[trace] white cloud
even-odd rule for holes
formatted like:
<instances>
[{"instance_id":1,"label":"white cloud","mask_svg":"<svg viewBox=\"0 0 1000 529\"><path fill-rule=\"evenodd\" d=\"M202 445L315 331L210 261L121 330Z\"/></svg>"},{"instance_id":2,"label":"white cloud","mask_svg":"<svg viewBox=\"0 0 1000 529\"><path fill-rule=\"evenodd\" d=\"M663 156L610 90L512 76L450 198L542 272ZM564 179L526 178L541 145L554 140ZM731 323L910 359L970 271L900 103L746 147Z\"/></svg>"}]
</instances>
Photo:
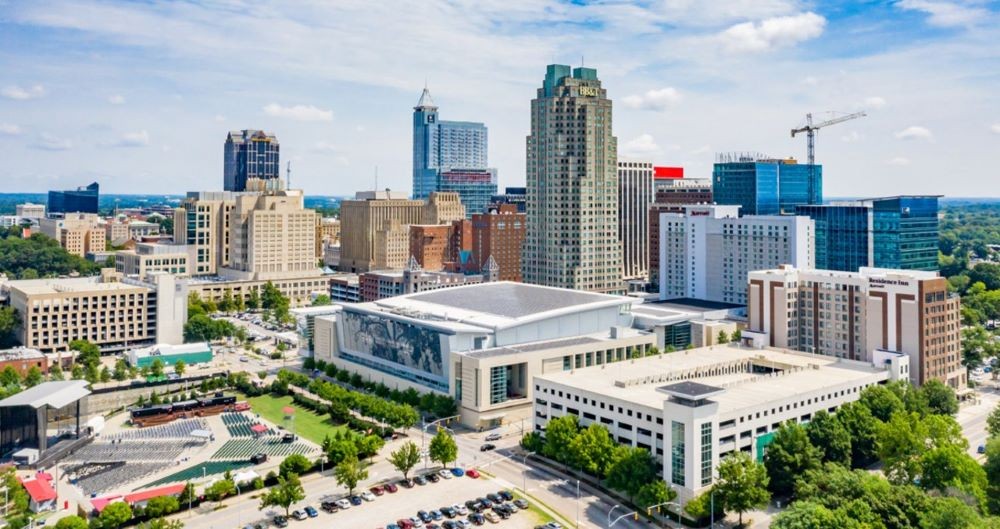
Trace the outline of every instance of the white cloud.
<instances>
[{"instance_id":1,"label":"white cloud","mask_svg":"<svg viewBox=\"0 0 1000 529\"><path fill-rule=\"evenodd\" d=\"M220 114L216 114L213 118L215 122L222 122L226 121L226 117Z\"/></svg>"},{"instance_id":2,"label":"white cloud","mask_svg":"<svg viewBox=\"0 0 1000 529\"><path fill-rule=\"evenodd\" d=\"M0 94L7 98L17 100L25 100L37 98L44 96L46 92L45 87L37 83L36 85L26 88L16 85L11 85L0 90Z\"/></svg>"},{"instance_id":3,"label":"white cloud","mask_svg":"<svg viewBox=\"0 0 1000 529\"><path fill-rule=\"evenodd\" d=\"M996 134L1000 134L1000 123L996 123L998 124L993 124L991 127L991 131Z\"/></svg>"},{"instance_id":4,"label":"white cloud","mask_svg":"<svg viewBox=\"0 0 1000 529\"><path fill-rule=\"evenodd\" d=\"M911 164L911 159L904 157L895 157L886 161L887 165L898 166L907 166Z\"/></svg>"},{"instance_id":5,"label":"white cloud","mask_svg":"<svg viewBox=\"0 0 1000 529\"><path fill-rule=\"evenodd\" d=\"M41 150L52 151L65 151L73 148L73 144L70 139L62 138L43 132L39 136L36 142L31 145L32 148Z\"/></svg>"},{"instance_id":6,"label":"white cloud","mask_svg":"<svg viewBox=\"0 0 1000 529\"><path fill-rule=\"evenodd\" d=\"M106 147L119 147L123 148L144 147L150 145L150 138L148 133L145 129L140 131L124 133L120 138L109 142L103 142L102 145Z\"/></svg>"},{"instance_id":7,"label":"white cloud","mask_svg":"<svg viewBox=\"0 0 1000 529\"><path fill-rule=\"evenodd\" d=\"M982 8L964 5L953 2L925 0L902 0L895 5L905 10L914 10L929 14L928 23L935 26L944 27L972 26L989 17L989 11Z\"/></svg>"},{"instance_id":8,"label":"white cloud","mask_svg":"<svg viewBox=\"0 0 1000 529\"><path fill-rule=\"evenodd\" d=\"M116 105L123 105L126 101L124 96L116 94L109 96L107 100L109 104Z\"/></svg>"},{"instance_id":9,"label":"white cloud","mask_svg":"<svg viewBox=\"0 0 1000 529\"><path fill-rule=\"evenodd\" d=\"M864 106L869 109L879 109L885 106L887 102L883 97L877 96L872 96L864 99Z\"/></svg>"},{"instance_id":10,"label":"white cloud","mask_svg":"<svg viewBox=\"0 0 1000 529\"><path fill-rule=\"evenodd\" d=\"M623 147L623 153L630 156L639 156L655 154L661 152L660 146L656 144L655 140L652 135L645 133L625 143Z\"/></svg>"},{"instance_id":11,"label":"white cloud","mask_svg":"<svg viewBox=\"0 0 1000 529\"><path fill-rule=\"evenodd\" d=\"M311 105L296 105L288 107L282 106L276 103L272 103L265 106L262 110L269 116L279 117L303 121L331 121L333 116L332 111L321 109Z\"/></svg>"},{"instance_id":12,"label":"white cloud","mask_svg":"<svg viewBox=\"0 0 1000 529\"><path fill-rule=\"evenodd\" d=\"M851 131L851 132L842 136L841 139L844 142L851 143L859 141L864 137L856 131Z\"/></svg>"},{"instance_id":13,"label":"white cloud","mask_svg":"<svg viewBox=\"0 0 1000 529\"><path fill-rule=\"evenodd\" d=\"M769 18L756 23L748 22L733 25L719 35L723 45L729 52L761 52L788 46L818 37L823 33L826 23L825 18L812 12L807 12L794 15Z\"/></svg>"},{"instance_id":14,"label":"white cloud","mask_svg":"<svg viewBox=\"0 0 1000 529\"><path fill-rule=\"evenodd\" d=\"M629 108L660 111L664 111L678 102L682 99L681 94L674 87L665 87L665 88L650 90L641 95L630 95L623 98L623 104Z\"/></svg>"},{"instance_id":15,"label":"white cloud","mask_svg":"<svg viewBox=\"0 0 1000 529\"><path fill-rule=\"evenodd\" d=\"M933 140L933 133L927 128L920 126L910 126L896 133L895 136L897 139L908 140Z\"/></svg>"},{"instance_id":16,"label":"white cloud","mask_svg":"<svg viewBox=\"0 0 1000 529\"><path fill-rule=\"evenodd\" d=\"M332 153L340 151L340 148L333 143L321 140L321 141L316 141L312 149L317 152Z\"/></svg>"},{"instance_id":17,"label":"white cloud","mask_svg":"<svg viewBox=\"0 0 1000 529\"><path fill-rule=\"evenodd\" d=\"M9 123L0 123L0 135L7 136L19 136L22 132L21 128L18 125Z\"/></svg>"}]
</instances>

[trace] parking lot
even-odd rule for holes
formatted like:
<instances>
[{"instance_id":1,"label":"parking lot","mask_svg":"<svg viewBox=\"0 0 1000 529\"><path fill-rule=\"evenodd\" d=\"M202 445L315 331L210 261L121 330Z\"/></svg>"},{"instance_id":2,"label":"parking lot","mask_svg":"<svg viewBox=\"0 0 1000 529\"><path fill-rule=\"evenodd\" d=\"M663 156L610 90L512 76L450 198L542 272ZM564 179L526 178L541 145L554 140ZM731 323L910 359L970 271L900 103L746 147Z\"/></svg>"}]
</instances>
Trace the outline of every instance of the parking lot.
<instances>
[{"instance_id":1,"label":"parking lot","mask_svg":"<svg viewBox=\"0 0 1000 529\"><path fill-rule=\"evenodd\" d=\"M503 488L494 481L482 476L477 479L462 476L424 485L415 485L411 488L399 487L397 492L376 496L374 500L330 514L320 509L320 502L340 499L344 497L342 493L320 496L320 501L308 504L319 511L318 516L301 521L289 519L289 529L316 529L332 527L347 527L361 529L383 528L399 520L417 516L418 510L431 511L455 504L463 505L467 501L486 496ZM552 520L532 506L496 523L486 522L483 527L494 527L506 529L531 529ZM263 512L268 528L273 528L271 521L276 514L283 514L283 510L270 509ZM293 505L293 509L303 509L308 502ZM456 516L453 520L465 520L468 516ZM447 518L433 523L440 527Z\"/></svg>"}]
</instances>

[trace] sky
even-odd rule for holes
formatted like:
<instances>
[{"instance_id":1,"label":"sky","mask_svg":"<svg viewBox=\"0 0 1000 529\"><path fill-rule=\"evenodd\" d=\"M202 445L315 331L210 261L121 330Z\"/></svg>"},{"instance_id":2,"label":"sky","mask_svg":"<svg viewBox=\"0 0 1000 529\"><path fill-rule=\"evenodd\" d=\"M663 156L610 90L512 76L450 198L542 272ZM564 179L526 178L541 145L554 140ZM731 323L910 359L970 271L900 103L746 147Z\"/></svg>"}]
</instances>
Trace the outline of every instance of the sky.
<instances>
[{"instance_id":1,"label":"sky","mask_svg":"<svg viewBox=\"0 0 1000 529\"><path fill-rule=\"evenodd\" d=\"M557 0L330 0L326 1L236 0L158 2L0 0L0 192L37 192L101 182L103 192L169 194L222 188L223 144L228 131L254 127L276 133L281 144L282 165L291 160L292 186L312 195L349 195L377 187L411 191L412 109L426 84L444 120L482 121L489 127L489 165L498 168L500 187L524 184L525 138L530 132L530 104L550 62L595 68L614 105L613 129L621 156L684 168L688 177L710 177L716 153L751 152L805 159L806 139L789 135L811 111L817 121L848 112L866 111L867 116L819 130L816 157L823 166L826 197L931 193L952 196L1000 196L1000 2L975 0L822 1L764 0L561 1Z\"/></svg>"}]
</instances>

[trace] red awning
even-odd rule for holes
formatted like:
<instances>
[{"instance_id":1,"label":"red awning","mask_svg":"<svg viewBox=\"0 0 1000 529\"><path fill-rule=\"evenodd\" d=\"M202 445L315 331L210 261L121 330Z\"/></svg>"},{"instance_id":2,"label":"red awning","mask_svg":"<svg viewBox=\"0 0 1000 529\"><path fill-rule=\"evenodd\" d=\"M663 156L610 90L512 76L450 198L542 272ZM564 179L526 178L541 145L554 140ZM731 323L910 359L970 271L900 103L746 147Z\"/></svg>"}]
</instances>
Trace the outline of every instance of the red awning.
<instances>
[{"instance_id":1,"label":"red awning","mask_svg":"<svg viewBox=\"0 0 1000 529\"><path fill-rule=\"evenodd\" d=\"M57 495L48 480L42 479L32 479L22 481L22 483L32 500L37 503L56 499Z\"/></svg>"},{"instance_id":2,"label":"red awning","mask_svg":"<svg viewBox=\"0 0 1000 529\"><path fill-rule=\"evenodd\" d=\"M180 495L183 491L185 487L185 484L177 484L126 495L124 498L125 502L132 504L148 500L153 498L165 496L173 496Z\"/></svg>"},{"instance_id":3,"label":"red awning","mask_svg":"<svg viewBox=\"0 0 1000 529\"><path fill-rule=\"evenodd\" d=\"M121 499L121 495L113 495L105 497L97 498L91 500L91 504L97 512L102 512L107 505L114 501Z\"/></svg>"},{"instance_id":4,"label":"red awning","mask_svg":"<svg viewBox=\"0 0 1000 529\"><path fill-rule=\"evenodd\" d=\"M262 434L267 432L268 428L266 426L259 424L257 424L250 427L251 431L256 434Z\"/></svg>"}]
</instances>

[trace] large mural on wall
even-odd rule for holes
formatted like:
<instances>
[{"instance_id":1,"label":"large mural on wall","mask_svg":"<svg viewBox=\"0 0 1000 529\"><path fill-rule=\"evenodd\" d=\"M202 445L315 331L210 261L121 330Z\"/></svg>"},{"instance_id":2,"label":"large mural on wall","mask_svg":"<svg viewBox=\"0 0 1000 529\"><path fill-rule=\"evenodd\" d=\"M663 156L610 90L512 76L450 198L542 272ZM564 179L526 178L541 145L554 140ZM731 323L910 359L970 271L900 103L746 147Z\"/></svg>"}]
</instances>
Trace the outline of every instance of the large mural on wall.
<instances>
[{"instance_id":1,"label":"large mural on wall","mask_svg":"<svg viewBox=\"0 0 1000 529\"><path fill-rule=\"evenodd\" d=\"M368 355L441 377L445 376L441 347L441 337L438 332L419 326L360 313L344 311L341 317L343 322L345 338L344 348L353 352Z\"/></svg>"}]
</instances>

